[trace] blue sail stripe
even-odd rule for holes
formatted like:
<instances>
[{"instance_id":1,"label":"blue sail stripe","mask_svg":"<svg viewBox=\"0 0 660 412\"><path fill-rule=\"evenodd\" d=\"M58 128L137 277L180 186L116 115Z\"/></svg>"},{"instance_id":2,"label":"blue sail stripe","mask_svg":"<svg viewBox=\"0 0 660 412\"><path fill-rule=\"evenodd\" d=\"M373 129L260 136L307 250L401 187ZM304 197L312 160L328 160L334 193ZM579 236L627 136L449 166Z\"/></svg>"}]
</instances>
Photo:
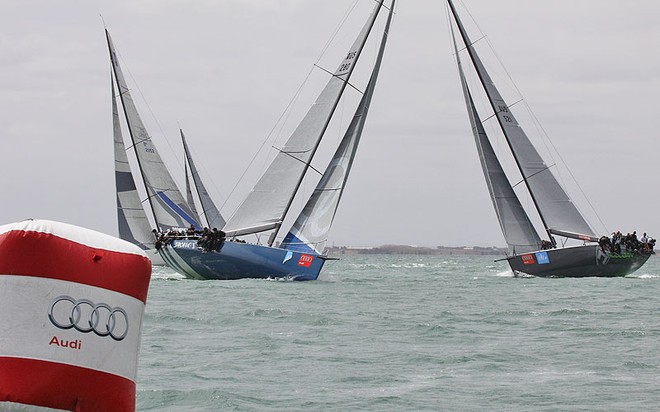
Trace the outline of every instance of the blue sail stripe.
<instances>
[{"instance_id":1,"label":"blue sail stripe","mask_svg":"<svg viewBox=\"0 0 660 412\"><path fill-rule=\"evenodd\" d=\"M156 193L171 209L189 223L193 225L197 229L201 229L197 221L191 217L177 205L168 197L166 196L164 192L161 191Z\"/></svg>"},{"instance_id":2,"label":"blue sail stripe","mask_svg":"<svg viewBox=\"0 0 660 412\"><path fill-rule=\"evenodd\" d=\"M291 250L303 253L310 253L317 254L318 252L311 247L311 246L304 242L296 236L291 232L289 232L284 239L280 247L284 249Z\"/></svg>"}]
</instances>

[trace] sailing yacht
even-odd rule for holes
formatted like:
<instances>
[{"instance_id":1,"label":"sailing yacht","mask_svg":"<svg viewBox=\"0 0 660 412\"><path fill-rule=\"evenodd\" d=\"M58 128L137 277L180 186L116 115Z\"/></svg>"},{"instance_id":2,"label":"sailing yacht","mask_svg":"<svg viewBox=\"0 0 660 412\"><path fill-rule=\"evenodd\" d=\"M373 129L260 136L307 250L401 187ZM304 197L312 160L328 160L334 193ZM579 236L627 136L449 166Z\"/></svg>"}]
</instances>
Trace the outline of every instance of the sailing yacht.
<instances>
[{"instance_id":1,"label":"sailing yacht","mask_svg":"<svg viewBox=\"0 0 660 412\"><path fill-rule=\"evenodd\" d=\"M286 278L297 280L316 280L327 258L323 253L328 233L348 178L362 133L378 76L393 15L395 0L387 8L382 0L378 0L358 36L348 51L307 113L243 202L222 228L226 237L211 249L201 247L196 237L183 236L166 238L158 253L170 267L187 277L197 279ZM113 70L138 159L138 163L154 214L153 218L159 230L185 228L189 224L199 228L198 221L193 218L195 214L184 199L159 156L140 119L123 77L110 36L106 32ZM313 169L311 162L348 84L354 69L382 9L388 10L387 18L372 71L354 115L328 166L299 216L279 246L273 246L274 241L291 209L292 204L307 173ZM263 233L272 230L267 245L254 244L231 240L241 236ZM195 181L194 163L187 162ZM205 210L204 214L210 217L214 212ZM198 194L206 191L198 188Z\"/></svg>"},{"instance_id":2,"label":"sailing yacht","mask_svg":"<svg viewBox=\"0 0 660 412\"><path fill-rule=\"evenodd\" d=\"M208 193L193 161L183 131L180 131L184 147L186 174L186 181L188 197L185 201L170 173L166 168L138 113L117 61L117 57L108 30L106 36L111 54L114 76L111 81L112 85L112 101L116 191L117 201L118 231L120 238L135 244L145 251L155 265L166 265L156 249L156 238L153 231L162 232L189 228L190 225L199 230L203 222L210 227L223 227L224 220ZM139 167L139 173L147 198L142 200L138 191L135 178L128 159L127 151L134 151ZM121 101L128 131L131 137L130 144L125 145L117 102L117 95ZM195 207L193 193L197 194L204 214L199 216ZM192 176L193 185L189 184L187 168ZM148 212L152 215L153 226L149 220ZM151 206L145 208L145 202Z\"/></svg>"},{"instance_id":3,"label":"sailing yacht","mask_svg":"<svg viewBox=\"0 0 660 412\"><path fill-rule=\"evenodd\" d=\"M624 276L638 270L654 251L633 250L622 253L614 253L598 245L599 239L552 172L552 166L548 166L531 142L484 66L458 15L452 0L447 0L456 26L464 45L460 52L454 34L454 25L451 31L458 68L473 134L487 185L500 225L508 246L508 263L515 274L521 273L543 277L579 277L600 276L605 277ZM474 102L472 93L466 80L461 54L467 54L492 110L488 118L494 117L507 142L531 199L550 240L542 240L509 181L488 137ZM582 245L559 247L554 236L582 241Z\"/></svg>"}]
</instances>

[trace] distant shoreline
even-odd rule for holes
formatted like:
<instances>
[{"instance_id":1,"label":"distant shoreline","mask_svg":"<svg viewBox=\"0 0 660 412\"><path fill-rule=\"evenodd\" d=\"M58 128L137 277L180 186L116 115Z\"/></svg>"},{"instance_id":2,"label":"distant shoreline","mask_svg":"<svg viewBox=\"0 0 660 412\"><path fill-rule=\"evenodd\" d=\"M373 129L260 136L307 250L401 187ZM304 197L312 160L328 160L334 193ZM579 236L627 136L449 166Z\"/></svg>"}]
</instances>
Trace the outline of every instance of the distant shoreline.
<instances>
[{"instance_id":1,"label":"distant shoreline","mask_svg":"<svg viewBox=\"0 0 660 412\"><path fill-rule=\"evenodd\" d=\"M325 252L330 256L345 255L372 254L386 254L441 255L445 256L450 255L506 255L508 248L492 247L464 246L455 247L439 246L434 248L404 245L384 245L375 247L362 247L336 246L328 247Z\"/></svg>"}]
</instances>

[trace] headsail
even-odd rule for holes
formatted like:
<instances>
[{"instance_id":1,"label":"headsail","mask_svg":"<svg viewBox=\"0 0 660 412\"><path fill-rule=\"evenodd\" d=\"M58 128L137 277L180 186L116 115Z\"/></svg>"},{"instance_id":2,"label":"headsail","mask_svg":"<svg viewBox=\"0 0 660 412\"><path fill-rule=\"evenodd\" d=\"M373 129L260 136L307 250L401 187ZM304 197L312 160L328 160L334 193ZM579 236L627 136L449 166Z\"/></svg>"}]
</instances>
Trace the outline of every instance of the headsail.
<instances>
[{"instance_id":1,"label":"headsail","mask_svg":"<svg viewBox=\"0 0 660 412\"><path fill-rule=\"evenodd\" d=\"M295 223L282 242L281 247L302 252L311 252L322 254L327 240L327 235L333 221L350 172L364 126L376 83L392 19L395 1L393 0L390 9L379 50L369 82L356 110L353 118L331 161L314 191Z\"/></svg>"},{"instance_id":2,"label":"headsail","mask_svg":"<svg viewBox=\"0 0 660 412\"><path fill-rule=\"evenodd\" d=\"M114 140L115 174L117 205L118 227L119 237L136 245L145 250L153 248L155 240L145 211L139 197L134 178L131 172L121 130L115 94L114 81L112 81L112 91L113 132Z\"/></svg>"},{"instance_id":3,"label":"headsail","mask_svg":"<svg viewBox=\"0 0 660 412\"><path fill-rule=\"evenodd\" d=\"M272 229L279 229L315 152L347 84L366 41L384 1L378 0L375 8L349 51L313 105L263 175L232 217L228 221L224 231L229 235L249 234Z\"/></svg>"},{"instance_id":4,"label":"headsail","mask_svg":"<svg viewBox=\"0 0 660 412\"><path fill-rule=\"evenodd\" d=\"M452 38L462 86L477 149L487 185L501 228L508 246L509 256L541 249L541 240L506 176L484 129L471 96L465 77L452 27Z\"/></svg>"},{"instance_id":5,"label":"headsail","mask_svg":"<svg viewBox=\"0 0 660 412\"><path fill-rule=\"evenodd\" d=\"M577 233L595 238L594 232L559 183L551 171L549 166L545 163L521 127L487 72L459 18L451 0L447 0L470 57L494 112L511 150L543 223L548 233L560 231Z\"/></svg>"},{"instance_id":6,"label":"headsail","mask_svg":"<svg viewBox=\"0 0 660 412\"><path fill-rule=\"evenodd\" d=\"M202 213L199 218L206 221L206 226L210 228L217 228L222 229L225 225L225 221L209 194L203 183L191 156L183 131L180 130L182 140L185 154L186 162L189 166L194 186L198 195L202 209ZM193 208L192 190L188 189L186 190L190 190L188 201L189 205ZM188 187L188 178L186 173L186 181Z\"/></svg>"},{"instance_id":7,"label":"headsail","mask_svg":"<svg viewBox=\"0 0 660 412\"><path fill-rule=\"evenodd\" d=\"M197 228L199 225L157 151L140 117L124 78L109 32L106 29L106 36L112 64L129 131L149 200L156 219L156 223L160 230L165 230L171 228L183 228L192 224Z\"/></svg>"},{"instance_id":8,"label":"headsail","mask_svg":"<svg viewBox=\"0 0 660 412\"><path fill-rule=\"evenodd\" d=\"M190 181L188 171L188 167L187 156L184 156L184 171L185 181L186 199L191 211L196 218L198 222L202 223L199 218L199 214L197 210L195 205L192 187L190 184Z\"/></svg>"}]
</instances>

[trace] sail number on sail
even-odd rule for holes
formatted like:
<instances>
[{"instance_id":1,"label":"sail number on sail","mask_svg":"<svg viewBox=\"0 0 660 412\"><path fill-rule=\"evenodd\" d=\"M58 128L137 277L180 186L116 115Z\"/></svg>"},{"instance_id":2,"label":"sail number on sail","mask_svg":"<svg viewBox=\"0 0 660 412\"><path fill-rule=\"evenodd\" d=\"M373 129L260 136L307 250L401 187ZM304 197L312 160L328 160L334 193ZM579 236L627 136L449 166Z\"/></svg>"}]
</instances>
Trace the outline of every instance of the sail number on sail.
<instances>
[{"instance_id":1,"label":"sail number on sail","mask_svg":"<svg viewBox=\"0 0 660 412\"><path fill-rule=\"evenodd\" d=\"M344 72L348 70L351 66L352 62L348 61L350 62L343 63L340 67L338 71L340 72ZM351 60L355 58L357 54L357 51L352 51L348 53L346 58L344 59L347 60Z\"/></svg>"},{"instance_id":2,"label":"sail number on sail","mask_svg":"<svg viewBox=\"0 0 660 412\"><path fill-rule=\"evenodd\" d=\"M509 113L508 107L506 106L498 105L499 114L500 113ZM513 122L512 121L511 117L506 115L502 115L502 119L506 122L509 123Z\"/></svg>"}]
</instances>

